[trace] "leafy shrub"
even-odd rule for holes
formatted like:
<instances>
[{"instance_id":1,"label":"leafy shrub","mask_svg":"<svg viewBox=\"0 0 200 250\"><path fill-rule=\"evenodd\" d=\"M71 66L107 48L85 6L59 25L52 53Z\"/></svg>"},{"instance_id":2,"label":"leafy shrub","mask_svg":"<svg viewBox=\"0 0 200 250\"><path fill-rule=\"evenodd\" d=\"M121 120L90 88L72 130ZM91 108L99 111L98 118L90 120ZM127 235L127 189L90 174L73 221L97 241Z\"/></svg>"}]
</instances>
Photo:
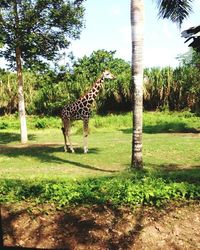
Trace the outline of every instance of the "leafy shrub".
<instances>
[{"instance_id":1,"label":"leafy shrub","mask_svg":"<svg viewBox=\"0 0 200 250\"><path fill-rule=\"evenodd\" d=\"M8 123L3 121L4 122L0 122L0 129L4 129L8 128Z\"/></svg>"},{"instance_id":2,"label":"leafy shrub","mask_svg":"<svg viewBox=\"0 0 200 250\"><path fill-rule=\"evenodd\" d=\"M171 180L166 181L165 179L152 176L147 176L138 175L130 177L121 176L115 177L107 177L92 179L87 179L82 181L50 182L26 182L9 180L5 181L0 179L0 202L12 202L27 199L36 200L40 202L49 202L57 204L60 206L79 204L88 204L109 203L113 205L151 205L159 207L160 206L171 200L179 200L200 199L200 188L199 184L193 184L186 182L175 182Z\"/></svg>"},{"instance_id":3,"label":"leafy shrub","mask_svg":"<svg viewBox=\"0 0 200 250\"><path fill-rule=\"evenodd\" d=\"M60 119L52 117L46 117L42 118L38 117L33 117L30 119L32 126L31 124L31 128L33 126L35 128L41 129L48 128L55 128L60 127Z\"/></svg>"},{"instance_id":4,"label":"leafy shrub","mask_svg":"<svg viewBox=\"0 0 200 250\"><path fill-rule=\"evenodd\" d=\"M41 129L42 128L46 128L47 127L47 123L46 120L43 119L41 120L42 119L38 120L35 122L35 128Z\"/></svg>"}]
</instances>

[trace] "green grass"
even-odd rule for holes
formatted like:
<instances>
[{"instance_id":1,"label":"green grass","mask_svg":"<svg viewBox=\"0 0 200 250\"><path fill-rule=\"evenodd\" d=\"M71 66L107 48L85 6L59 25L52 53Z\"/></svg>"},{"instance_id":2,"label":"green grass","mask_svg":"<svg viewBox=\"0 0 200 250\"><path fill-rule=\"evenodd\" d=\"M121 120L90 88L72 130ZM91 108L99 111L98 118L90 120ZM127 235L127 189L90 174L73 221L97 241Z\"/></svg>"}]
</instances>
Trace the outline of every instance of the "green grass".
<instances>
[{"instance_id":1,"label":"green grass","mask_svg":"<svg viewBox=\"0 0 200 250\"><path fill-rule=\"evenodd\" d=\"M200 124L199 122L200 118L189 112L145 112L143 117L144 119L144 133L165 133L182 132L187 133L189 132L196 133L200 132ZM123 129L123 132L131 133L132 121L132 116L131 112L126 114L116 115L101 116L95 115L90 119L90 127L93 132L112 131L118 129ZM47 117L27 116L27 123L29 130L34 130L48 128L61 128L61 123L60 118L56 117ZM11 116L6 116L0 117L0 131L2 130L11 131L19 129L19 120L17 115L13 115ZM82 121L77 121L72 129L73 133L78 134L82 133Z\"/></svg>"},{"instance_id":2,"label":"green grass","mask_svg":"<svg viewBox=\"0 0 200 250\"><path fill-rule=\"evenodd\" d=\"M25 146L20 145L19 125L17 117L2 117L0 123L7 128L0 129L0 180L1 184L0 197L1 202L33 198L44 201L58 202L60 205L69 203L108 202L115 204L153 204L158 205L169 199L196 199L200 197L199 185L200 181L200 138L198 132L200 128L200 118L185 112L183 113L144 113L143 155L145 170L140 173L135 172L131 173L129 169L131 159L132 123L132 114L112 115L104 117L94 116L90 122L89 153L83 155L82 142L82 123L77 121L72 128L72 140L75 145L76 154L64 153L63 148L63 138L60 128L61 124L58 118L51 118L28 117L29 137L29 143Z\"/></svg>"}]
</instances>

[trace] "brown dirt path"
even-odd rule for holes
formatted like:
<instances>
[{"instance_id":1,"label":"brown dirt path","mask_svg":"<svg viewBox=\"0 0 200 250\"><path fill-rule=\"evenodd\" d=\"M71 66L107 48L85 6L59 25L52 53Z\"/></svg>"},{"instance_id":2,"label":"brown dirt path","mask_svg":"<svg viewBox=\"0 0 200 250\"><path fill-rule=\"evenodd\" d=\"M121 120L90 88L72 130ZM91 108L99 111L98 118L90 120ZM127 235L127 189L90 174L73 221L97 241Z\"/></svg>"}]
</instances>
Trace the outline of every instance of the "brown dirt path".
<instances>
[{"instance_id":1,"label":"brown dirt path","mask_svg":"<svg viewBox=\"0 0 200 250\"><path fill-rule=\"evenodd\" d=\"M111 249L115 250L119 249L126 250L130 249L133 250L141 249L148 250L174 250L195 250L200 249L200 203L194 203L178 205L171 205L164 209L158 210L151 208L138 208L134 210L129 208L121 207L123 208L114 209L108 206L76 207L58 211L55 207L47 205L41 206L31 206L25 203L16 205L1 205L1 239L0 243L12 249L22 249L26 248L37 249L59 249L82 250L103 250ZM5 249L1 244L0 249Z\"/></svg>"}]
</instances>

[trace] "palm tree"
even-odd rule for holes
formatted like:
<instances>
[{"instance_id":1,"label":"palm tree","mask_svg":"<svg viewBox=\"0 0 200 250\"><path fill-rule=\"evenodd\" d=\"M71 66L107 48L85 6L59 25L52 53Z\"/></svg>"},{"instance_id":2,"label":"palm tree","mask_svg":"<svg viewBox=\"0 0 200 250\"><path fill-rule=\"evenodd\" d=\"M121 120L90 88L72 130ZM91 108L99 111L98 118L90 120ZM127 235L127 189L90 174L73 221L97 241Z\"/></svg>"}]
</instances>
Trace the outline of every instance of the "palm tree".
<instances>
[{"instance_id":1,"label":"palm tree","mask_svg":"<svg viewBox=\"0 0 200 250\"><path fill-rule=\"evenodd\" d=\"M144 20L144 0L131 0L131 14L132 46L132 76L131 80L132 84L133 102L133 125L132 148L132 154L131 167L137 168L139 169L143 168L142 153L142 122L143 100L143 42L144 38L143 34Z\"/></svg>"},{"instance_id":2,"label":"palm tree","mask_svg":"<svg viewBox=\"0 0 200 250\"><path fill-rule=\"evenodd\" d=\"M198 52L200 53L200 25L194 27L192 27L186 30L185 30L181 33L182 37L187 38L185 42L185 43L192 39L193 39L192 41L188 46L193 48L194 49Z\"/></svg>"},{"instance_id":3,"label":"palm tree","mask_svg":"<svg viewBox=\"0 0 200 250\"><path fill-rule=\"evenodd\" d=\"M143 97L143 42L144 12L144 0L131 0L131 13L132 45L132 81L133 105L133 125L132 148L132 153L131 168L143 169L142 152L142 119ZM157 0L159 11L159 15L160 17L169 19L174 22L178 23L180 27L183 21L189 14L192 11L191 4L193 0Z\"/></svg>"},{"instance_id":4,"label":"palm tree","mask_svg":"<svg viewBox=\"0 0 200 250\"><path fill-rule=\"evenodd\" d=\"M180 0L170 0L172 1L164 0L157 0L158 2L159 11L159 15L161 18L165 18L169 19L174 22L178 23L180 27L183 21L192 11L192 4L193 0L184 0L186 1ZM187 38L186 42L192 39L193 39L192 43L189 44L189 47L195 48L197 52L200 52L200 25L197 26L188 28L189 29L185 30L181 33L182 37Z\"/></svg>"}]
</instances>

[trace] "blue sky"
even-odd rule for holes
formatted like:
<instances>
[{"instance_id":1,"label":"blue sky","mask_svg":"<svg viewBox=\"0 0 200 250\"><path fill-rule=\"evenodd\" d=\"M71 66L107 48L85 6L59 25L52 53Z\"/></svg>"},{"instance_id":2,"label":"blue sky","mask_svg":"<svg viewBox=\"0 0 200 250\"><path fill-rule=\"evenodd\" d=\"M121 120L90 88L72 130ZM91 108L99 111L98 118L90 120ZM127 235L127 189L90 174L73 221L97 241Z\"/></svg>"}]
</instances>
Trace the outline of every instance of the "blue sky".
<instances>
[{"instance_id":1,"label":"blue sky","mask_svg":"<svg viewBox=\"0 0 200 250\"><path fill-rule=\"evenodd\" d=\"M102 49L109 50L116 50L116 56L121 58L127 61L131 61L131 40L130 17L130 0L85 0L85 6L86 10L85 17L85 28L82 32L79 40L72 41L72 45L67 52L72 51L76 57L82 57L85 55L89 56L94 50ZM158 19L158 12L156 4L155 5L156 0L144 0L145 4L145 27L144 34L145 32L144 49L144 63L145 67L161 66L172 66L174 67L178 65L178 61L176 59L177 55L182 54L188 51L188 48L180 34L182 30L200 24L199 11L200 13L200 0L194 0L194 10L196 9L183 24L181 30L174 24L167 20ZM5 61L0 58L0 67L5 67ZM66 63L68 59L66 58L62 60L62 63Z\"/></svg>"},{"instance_id":2,"label":"blue sky","mask_svg":"<svg viewBox=\"0 0 200 250\"><path fill-rule=\"evenodd\" d=\"M112 50L116 50L116 56L124 59L127 61L131 61L131 41L130 18L130 0L87 0L85 3L86 12L85 21L86 28L82 31L80 40L73 41L69 50L72 50L76 57L81 57L85 55L90 55L95 50L101 49ZM158 10L154 0L145 0L145 30L144 53L144 61L145 67L161 66L167 66L169 65L174 67L178 65L178 61L176 59L177 55L187 52L188 48L180 34L183 29L200 24L200 19L198 15L200 10L200 0L195 0L193 7L199 11L194 11L184 23L180 29L173 23L167 20L158 19Z\"/></svg>"}]
</instances>

